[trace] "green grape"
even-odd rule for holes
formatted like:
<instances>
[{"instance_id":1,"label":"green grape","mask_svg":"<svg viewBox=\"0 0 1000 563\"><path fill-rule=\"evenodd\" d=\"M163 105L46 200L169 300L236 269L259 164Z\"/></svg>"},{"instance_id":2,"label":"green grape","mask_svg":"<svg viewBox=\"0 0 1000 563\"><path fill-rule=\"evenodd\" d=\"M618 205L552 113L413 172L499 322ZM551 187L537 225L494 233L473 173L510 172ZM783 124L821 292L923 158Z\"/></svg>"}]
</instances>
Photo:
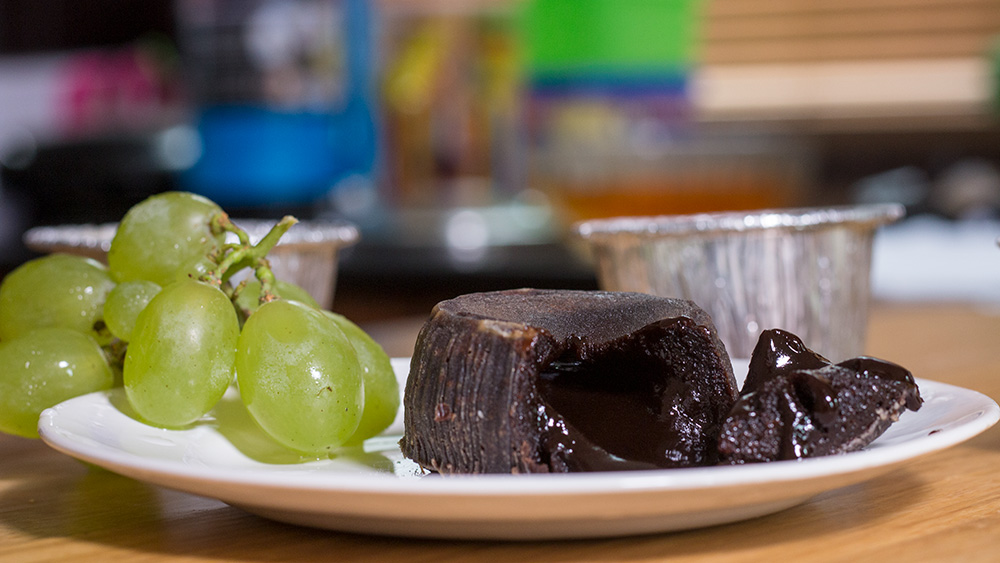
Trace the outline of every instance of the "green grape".
<instances>
[{"instance_id":1,"label":"green grape","mask_svg":"<svg viewBox=\"0 0 1000 563\"><path fill-rule=\"evenodd\" d=\"M382 432L394 421L400 404L400 389L390 359L381 346L359 327L344 316L327 311L323 313L335 321L348 338L355 350L363 373L365 400L361 421L354 435L348 440L347 444L356 445Z\"/></svg>"},{"instance_id":2,"label":"green grape","mask_svg":"<svg viewBox=\"0 0 1000 563\"><path fill-rule=\"evenodd\" d=\"M124 361L123 382L130 404L143 419L152 424L164 427L178 427L190 424L205 414L216 404L232 381L239 326L235 310L229 298L218 288L195 280L182 280L163 288L138 315Z\"/></svg>"},{"instance_id":3,"label":"green grape","mask_svg":"<svg viewBox=\"0 0 1000 563\"><path fill-rule=\"evenodd\" d=\"M274 285L274 291L277 296L283 299L296 301L317 309L322 308L311 295L304 289L292 283L281 280L277 280ZM249 316L259 307L259 298L262 284L257 279L248 282L238 295L235 304Z\"/></svg>"},{"instance_id":4,"label":"green grape","mask_svg":"<svg viewBox=\"0 0 1000 563\"><path fill-rule=\"evenodd\" d=\"M161 289L160 285L144 280L131 280L117 285L108 295L104 307L104 321L112 335L126 342L130 341L136 320L139 314Z\"/></svg>"},{"instance_id":5,"label":"green grape","mask_svg":"<svg viewBox=\"0 0 1000 563\"><path fill-rule=\"evenodd\" d=\"M199 257L179 267L172 275L170 279L171 282L192 279L199 280L217 268L218 264L212 259L206 256L199 256Z\"/></svg>"},{"instance_id":6,"label":"green grape","mask_svg":"<svg viewBox=\"0 0 1000 563\"><path fill-rule=\"evenodd\" d=\"M294 450L312 454L324 453L345 443L355 432L359 424L364 403L364 382L356 352L343 332L334 321L318 310L291 300L277 300L262 305L247 321L240 335L236 358L238 382L242 399L252 417L262 429L277 441Z\"/></svg>"},{"instance_id":7,"label":"green grape","mask_svg":"<svg viewBox=\"0 0 1000 563\"><path fill-rule=\"evenodd\" d=\"M95 323L102 319L104 302L107 295L115 285L106 268L101 264L91 259L63 254L52 254L26 262L7 275L0 286L0 340L11 339L37 328L48 327L62 327L88 333L93 332Z\"/></svg>"},{"instance_id":8,"label":"green grape","mask_svg":"<svg viewBox=\"0 0 1000 563\"><path fill-rule=\"evenodd\" d=\"M184 192L164 192L150 197L132 207L125 215L119 225L108 252L108 263L113 276L119 282L143 278L164 286L177 279L177 272L220 248L224 241L224 233L213 233L210 224L211 217L222 211L219 206L204 197Z\"/></svg>"},{"instance_id":9,"label":"green grape","mask_svg":"<svg viewBox=\"0 0 1000 563\"><path fill-rule=\"evenodd\" d=\"M113 374L100 347L92 338L75 330L58 327L35 329L15 339L0 342L0 431L27 437L37 437L38 417L42 410L79 395L110 388L113 383Z\"/></svg>"}]
</instances>

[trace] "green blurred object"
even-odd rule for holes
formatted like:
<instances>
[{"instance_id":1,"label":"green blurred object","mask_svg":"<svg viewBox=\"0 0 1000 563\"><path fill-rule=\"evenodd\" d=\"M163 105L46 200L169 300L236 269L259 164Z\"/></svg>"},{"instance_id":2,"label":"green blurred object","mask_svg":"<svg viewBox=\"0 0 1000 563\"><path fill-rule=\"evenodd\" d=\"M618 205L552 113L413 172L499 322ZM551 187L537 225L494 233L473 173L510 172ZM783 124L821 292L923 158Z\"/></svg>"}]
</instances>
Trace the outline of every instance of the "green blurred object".
<instances>
[{"instance_id":1,"label":"green blurred object","mask_svg":"<svg viewBox=\"0 0 1000 563\"><path fill-rule=\"evenodd\" d=\"M695 61L700 3L696 0L532 0L525 5L524 22L526 61L532 74L541 75L586 72L633 72L649 73L684 70Z\"/></svg>"},{"instance_id":2,"label":"green blurred object","mask_svg":"<svg viewBox=\"0 0 1000 563\"><path fill-rule=\"evenodd\" d=\"M521 34L528 87L526 128L531 153L541 162L530 165L533 173L550 169L551 160L568 154L574 168L597 161L621 147L640 152L689 132L693 120L689 81L697 62L701 4L699 0L527 0L522 6Z\"/></svg>"}]
</instances>

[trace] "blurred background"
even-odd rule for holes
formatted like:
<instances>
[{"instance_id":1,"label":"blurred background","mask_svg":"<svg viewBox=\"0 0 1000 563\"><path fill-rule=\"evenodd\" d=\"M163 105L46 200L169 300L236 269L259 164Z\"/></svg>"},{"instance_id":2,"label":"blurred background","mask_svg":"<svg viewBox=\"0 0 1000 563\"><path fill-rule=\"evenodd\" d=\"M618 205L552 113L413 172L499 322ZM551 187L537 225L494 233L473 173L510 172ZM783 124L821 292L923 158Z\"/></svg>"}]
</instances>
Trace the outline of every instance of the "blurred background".
<instances>
[{"instance_id":1,"label":"blurred background","mask_svg":"<svg viewBox=\"0 0 1000 563\"><path fill-rule=\"evenodd\" d=\"M593 272L566 236L573 221L596 217L887 201L905 203L910 218L879 235L874 273L875 295L886 299L964 300L1000 304L1000 0L493 0L0 0L0 274L33 256L20 239L31 226L116 221L133 204L160 190L183 189L210 196L235 217L344 218L359 225L363 238L342 257L334 308L360 321L391 314L424 314L436 301L462 292L523 286L596 288Z\"/></svg>"}]
</instances>

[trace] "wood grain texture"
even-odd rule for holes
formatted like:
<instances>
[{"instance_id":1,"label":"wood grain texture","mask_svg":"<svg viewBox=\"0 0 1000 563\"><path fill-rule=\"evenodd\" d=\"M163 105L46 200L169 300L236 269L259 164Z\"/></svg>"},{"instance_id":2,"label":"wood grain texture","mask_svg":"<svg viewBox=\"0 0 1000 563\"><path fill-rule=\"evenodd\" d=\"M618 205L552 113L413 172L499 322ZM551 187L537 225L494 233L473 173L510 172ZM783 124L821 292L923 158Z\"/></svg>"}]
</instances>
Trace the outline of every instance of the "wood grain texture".
<instances>
[{"instance_id":1,"label":"wood grain texture","mask_svg":"<svg viewBox=\"0 0 1000 563\"><path fill-rule=\"evenodd\" d=\"M881 59L971 57L986 56L1000 31L1000 0L832 0L825 2L809 2L802 0L716 0L705 4L702 26L702 61L708 65L720 64L805 62Z\"/></svg>"},{"instance_id":2,"label":"wood grain texture","mask_svg":"<svg viewBox=\"0 0 1000 563\"><path fill-rule=\"evenodd\" d=\"M75 563L130 561L328 561L353 562L376 561L438 562L507 561L593 562L606 561L849 561L997 561L1000 551L1000 430L995 428L951 450L918 459L902 469L861 484L824 494L799 507L748 522L686 532L645 537L587 541L512 543L414 540L343 534L270 522L215 501L151 486L83 465L52 450L39 441L0 435L0 562L71 561ZM916 376L973 388L995 398L1000 397L1000 313L959 306L878 306L871 317L868 353L909 366ZM422 319L392 323L393 345L405 351Z\"/></svg>"}]
</instances>

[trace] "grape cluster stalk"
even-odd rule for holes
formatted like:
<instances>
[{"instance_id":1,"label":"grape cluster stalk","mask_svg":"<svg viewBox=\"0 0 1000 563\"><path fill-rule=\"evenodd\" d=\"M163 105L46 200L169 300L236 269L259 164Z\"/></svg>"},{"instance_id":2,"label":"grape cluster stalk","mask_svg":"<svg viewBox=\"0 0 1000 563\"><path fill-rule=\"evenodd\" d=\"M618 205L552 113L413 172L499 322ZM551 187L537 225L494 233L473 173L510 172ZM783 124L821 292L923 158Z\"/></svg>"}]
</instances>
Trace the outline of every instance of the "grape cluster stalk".
<instances>
[{"instance_id":1,"label":"grape cluster stalk","mask_svg":"<svg viewBox=\"0 0 1000 563\"><path fill-rule=\"evenodd\" d=\"M157 194L132 207L120 221L108 253L107 265L79 256L53 254L30 260L13 271L0 284L0 432L36 438L40 411L73 397L121 385L135 415L148 424L173 430L200 423L234 383L252 420L269 436L293 451L313 456L333 455L341 446L355 446L387 429L399 409L399 388L389 360L382 347L348 318L322 309L306 291L288 280L276 279L266 256L297 219L286 215L256 244L215 202L185 191ZM253 274L234 286L233 275L247 269Z\"/></svg>"}]
</instances>

